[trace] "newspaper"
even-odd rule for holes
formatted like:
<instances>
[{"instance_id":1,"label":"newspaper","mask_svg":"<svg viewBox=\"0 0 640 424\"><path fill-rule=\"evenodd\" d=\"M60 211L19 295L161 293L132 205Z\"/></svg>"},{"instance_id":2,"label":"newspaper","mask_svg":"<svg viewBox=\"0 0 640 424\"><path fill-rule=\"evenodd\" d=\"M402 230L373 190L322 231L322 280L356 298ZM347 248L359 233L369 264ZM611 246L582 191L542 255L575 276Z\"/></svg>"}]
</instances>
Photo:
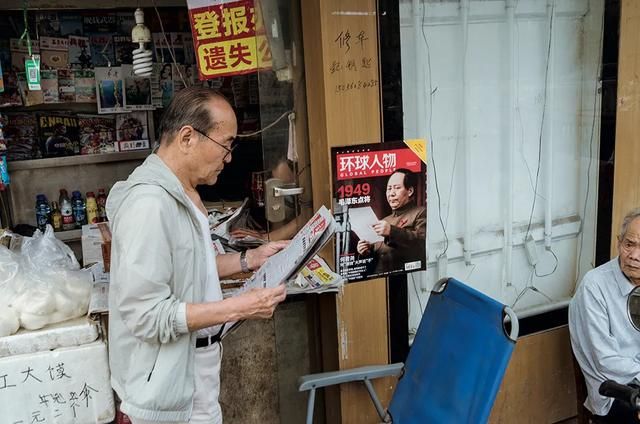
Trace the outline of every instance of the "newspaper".
<instances>
[{"instance_id":1,"label":"newspaper","mask_svg":"<svg viewBox=\"0 0 640 424\"><path fill-rule=\"evenodd\" d=\"M346 280L341 276L333 271L331 269L322 258L316 255L310 260L293 281L287 282L287 294L312 293L337 292Z\"/></svg>"},{"instance_id":2,"label":"newspaper","mask_svg":"<svg viewBox=\"0 0 640 424\"><path fill-rule=\"evenodd\" d=\"M294 237L286 248L269 258L257 272L247 282L243 288L247 290L254 288L276 287L279 283L286 283L295 276L318 251L322 248L335 232L337 225L332 215L326 207L322 206L316 213Z\"/></svg>"},{"instance_id":3,"label":"newspaper","mask_svg":"<svg viewBox=\"0 0 640 424\"><path fill-rule=\"evenodd\" d=\"M295 279L297 275L316 254L333 236L338 226L331 213L326 207L322 206L315 214L294 237L287 247L269 258L261 267L234 295L238 295L254 288L262 288L275 287L282 283L287 283L291 280ZM239 325L239 321L234 323L227 323L222 334L222 338ZM308 292L311 290L300 290L299 292Z\"/></svg>"},{"instance_id":4,"label":"newspaper","mask_svg":"<svg viewBox=\"0 0 640 424\"><path fill-rule=\"evenodd\" d=\"M104 266L102 262L98 262L87 268L91 274L93 282L87 314L90 319L94 320L98 320L101 314L108 313L109 307L108 308L109 278L109 273L104 271Z\"/></svg>"},{"instance_id":5,"label":"newspaper","mask_svg":"<svg viewBox=\"0 0 640 424\"><path fill-rule=\"evenodd\" d=\"M222 213L216 213L218 214L211 213L209 216L210 225L212 234L225 239L230 239L230 234L231 225L238 220L242 212L247 207L248 199L246 197L242 204L234 210L230 209Z\"/></svg>"},{"instance_id":6,"label":"newspaper","mask_svg":"<svg viewBox=\"0 0 640 424\"><path fill-rule=\"evenodd\" d=\"M93 284L88 311L88 317L93 320L96 320L99 315L108 312L109 308L108 303L109 287L109 283L103 282L94 282Z\"/></svg>"}]
</instances>

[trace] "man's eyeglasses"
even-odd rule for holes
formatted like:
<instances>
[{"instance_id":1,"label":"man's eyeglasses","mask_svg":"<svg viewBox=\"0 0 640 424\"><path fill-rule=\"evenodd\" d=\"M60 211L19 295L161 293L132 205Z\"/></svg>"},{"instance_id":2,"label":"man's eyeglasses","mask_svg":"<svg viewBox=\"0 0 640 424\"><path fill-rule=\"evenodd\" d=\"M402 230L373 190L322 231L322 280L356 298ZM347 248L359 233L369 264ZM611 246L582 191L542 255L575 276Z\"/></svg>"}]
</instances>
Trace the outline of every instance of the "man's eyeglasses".
<instances>
[{"instance_id":1,"label":"man's eyeglasses","mask_svg":"<svg viewBox=\"0 0 640 424\"><path fill-rule=\"evenodd\" d=\"M195 131L206 138L213 142L222 148L226 151L226 153L222 160L224 160L234 151L237 146L237 143L235 139L232 143L230 148L229 148L217 141L207 135L202 131L197 129L198 128L193 127L194 131Z\"/></svg>"}]
</instances>

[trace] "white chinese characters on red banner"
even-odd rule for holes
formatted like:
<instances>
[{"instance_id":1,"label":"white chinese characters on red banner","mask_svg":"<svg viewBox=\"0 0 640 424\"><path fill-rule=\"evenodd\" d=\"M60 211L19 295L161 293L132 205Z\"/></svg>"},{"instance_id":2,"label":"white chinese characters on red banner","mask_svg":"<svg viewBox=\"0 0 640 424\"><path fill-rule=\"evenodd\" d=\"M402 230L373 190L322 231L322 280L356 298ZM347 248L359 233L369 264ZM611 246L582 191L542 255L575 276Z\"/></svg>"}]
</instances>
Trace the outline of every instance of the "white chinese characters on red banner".
<instances>
[{"instance_id":1,"label":"white chinese characters on red banner","mask_svg":"<svg viewBox=\"0 0 640 424\"><path fill-rule=\"evenodd\" d=\"M410 150L406 148L377 152L367 152L340 154L337 157L337 176L338 180L376 176L384 176L389 175L394 172L396 168L406 168L414 172L419 172L421 168L421 163L419 158Z\"/></svg>"},{"instance_id":2,"label":"white chinese characters on red banner","mask_svg":"<svg viewBox=\"0 0 640 424\"><path fill-rule=\"evenodd\" d=\"M189 1L189 14L200 79L209 79L217 77L244 74L271 67L271 54L264 31L259 5L254 7L254 0L240 0L242 1L222 2L210 6L198 7L195 1Z\"/></svg>"},{"instance_id":3,"label":"white chinese characters on red banner","mask_svg":"<svg viewBox=\"0 0 640 424\"><path fill-rule=\"evenodd\" d=\"M416 152L415 145L409 146L402 141L336 148L332 148L334 216L341 228L336 235L336 266L340 275L350 281L354 281L426 269L426 164Z\"/></svg>"}]
</instances>

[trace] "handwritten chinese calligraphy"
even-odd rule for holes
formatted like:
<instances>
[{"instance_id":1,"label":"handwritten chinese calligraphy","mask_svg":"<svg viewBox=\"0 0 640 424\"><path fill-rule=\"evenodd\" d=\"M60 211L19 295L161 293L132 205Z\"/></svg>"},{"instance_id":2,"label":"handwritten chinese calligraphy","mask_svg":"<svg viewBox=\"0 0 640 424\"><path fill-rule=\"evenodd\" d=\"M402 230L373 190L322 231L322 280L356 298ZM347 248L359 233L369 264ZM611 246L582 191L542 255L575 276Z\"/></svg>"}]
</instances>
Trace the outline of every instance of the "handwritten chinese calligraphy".
<instances>
[{"instance_id":1,"label":"handwritten chinese calligraphy","mask_svg":"<svg viewBox=\"0 0 640 424\"><path fill-rule=\"evenodd\" d=\"M341 84L335 84L335 93L343 93L351 91L378 87L379 83L378 79L371 79L369 80L364 80L352 81L347 83Z\"/></svg>"},{"instance_id":2,"label":"handwritten chinese calligraphy","mask_svg":"<svg viewBox=\"0 0 640 424\"><path fill-rule=\"evenodd\" d=\"M362 57L361 60L354 58L347 59L344 63L339 60L333 60L329 66L329 70L330 74L333 74L344 71L347 72L356 72L360 69L371 69L372 65L372 57Z\"/></svg>"},{"instance_id":3,"label":"handwritten chinese calligraphy","mask_svg":"<svg viewBox=\"0 0 640 424\"><path fill-rule=\"evenodd\" d=\"M342 50L345 55L349 53L351 49L352 36L350 29L344 29L339 32L333 42ZM354 42L360 46L363 51L365 42L369 39L364 30L360 30L356 36Z\"/></svg>"},{"instance_id":4,"label":"handwritten chinese calligraphy","mask_svg":"<svg viewBox=\"0 0 640 424\"><path fill-rule=\"evenodd\" d=\"M42 424L96 422L107 422L113 418L114 400L109 378L108 358L106 345L100 341L79 346L0 358L0 422L11 424ZM5 408L6 405L15 405L15 408Z\"/></svg>"}]
</instances>

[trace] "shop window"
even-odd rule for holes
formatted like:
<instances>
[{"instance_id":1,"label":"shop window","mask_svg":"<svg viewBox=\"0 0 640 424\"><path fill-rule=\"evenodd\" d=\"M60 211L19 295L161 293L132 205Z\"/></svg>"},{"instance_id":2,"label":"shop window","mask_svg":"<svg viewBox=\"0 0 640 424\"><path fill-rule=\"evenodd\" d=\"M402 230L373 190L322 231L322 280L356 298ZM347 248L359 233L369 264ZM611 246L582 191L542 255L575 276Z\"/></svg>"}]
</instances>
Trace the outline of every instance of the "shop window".
<instances>
[{"instance_id":1,"label":"shop window","mask_svg":"<svg viewBox=\"0 0 640 424\"><path fill-rule=\"evenodd\" d=\"M430 289L441 276L454 276L513 308L523 317L567 304L581 276L594 266L601 98L599 79L602 59L604 0L546 1L527 0L485 1L473 0L449 1L401 1L400 6L400 28L402 63L402 91L405 138L427 138L429 145L428 188L428 271L410 275L410 329L417 326Z\"/></svg>"}]
</instances>

